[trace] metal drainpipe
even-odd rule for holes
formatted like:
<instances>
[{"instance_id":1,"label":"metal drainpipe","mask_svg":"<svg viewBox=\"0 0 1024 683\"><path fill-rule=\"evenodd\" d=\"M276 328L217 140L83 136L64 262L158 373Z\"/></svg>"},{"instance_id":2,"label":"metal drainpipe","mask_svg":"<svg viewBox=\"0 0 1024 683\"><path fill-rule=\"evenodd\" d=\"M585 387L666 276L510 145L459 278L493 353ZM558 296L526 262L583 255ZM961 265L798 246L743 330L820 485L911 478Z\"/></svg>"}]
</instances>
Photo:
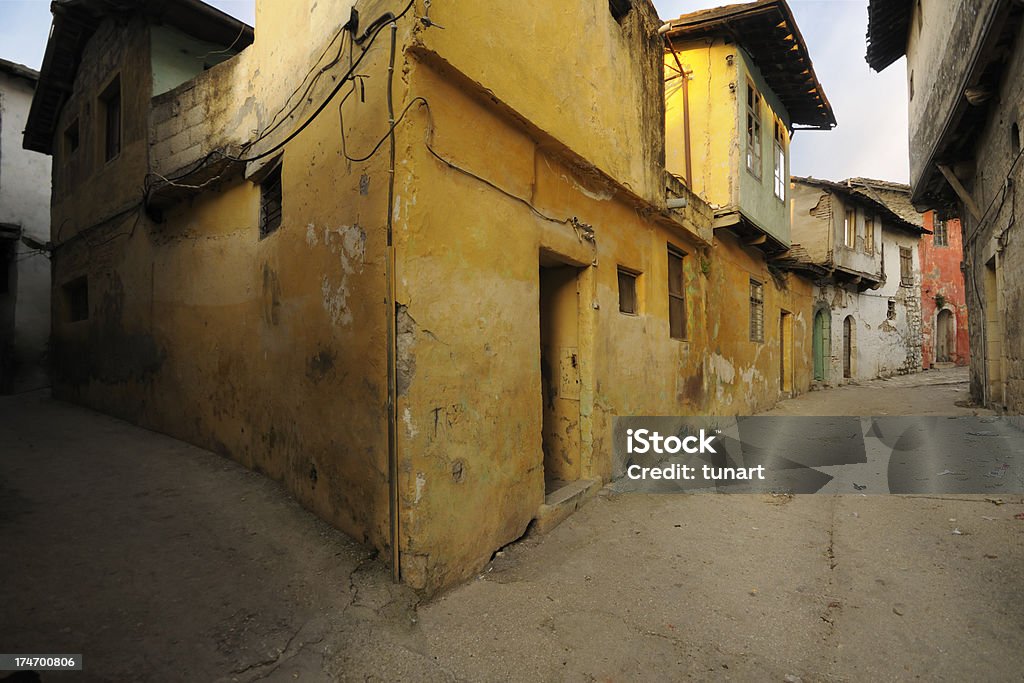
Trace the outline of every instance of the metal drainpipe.
<instances>
[{"instance_id":1,"label":"metal drainpipe","mask_svg":"<svg viewBox=\"0 0 1024 683\"><path fill-rule=\"evenodd\" d=\"M692 190L692 181L690 127L689 94L689 82L688 73L683 67L671 39L666 33L669 23L658 30L664 42L672 54L682 80L684 119L684 150L687 188Z\"/></svg>"},{"instance_id":2,"label":"metal drainpipe","mask_svg":"<svg viewBox=\"0 0 1024 683\"><path fill-rule=\"evenodd\" d=\"M396 145L393 97L393 83L397 38L397 23L392 20L390 53L387 82L387 99L390 151L386 229L386 281L388 398L387 407L388 472L390 528L390 538L392 554L392 576L396 583L401 580L399 543L400 539L400 499L398 455L397 376L397 307L395 299L396 279L396 260L393 239L393 225L396 161Z\"/></svg>"}]
</instances>

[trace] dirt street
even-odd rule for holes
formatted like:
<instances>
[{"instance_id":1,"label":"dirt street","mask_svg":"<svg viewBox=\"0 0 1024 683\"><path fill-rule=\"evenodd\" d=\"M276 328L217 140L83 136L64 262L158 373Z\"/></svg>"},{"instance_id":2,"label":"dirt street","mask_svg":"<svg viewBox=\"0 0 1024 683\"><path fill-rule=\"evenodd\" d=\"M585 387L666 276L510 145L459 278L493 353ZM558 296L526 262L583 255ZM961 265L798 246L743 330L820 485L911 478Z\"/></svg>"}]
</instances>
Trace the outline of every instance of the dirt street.
<instances>
[{"instance_id":1,"label":"dirt street","mask_svg":"<svg viewBox=\"0 0 1024 683\"><path fill-rule=\"evenodd\" d=\"M981 497L695 495L601 494L547 536L526 539L500 552L476 579L428 601L390 582L386 567L366 550L307 514L275 484L212 453L37 394L0 399L0 602L0 652L83 653L85 673L43 673L42 681L165 681L496 680L551 681L715 679L730 680L1019 680L1024 664L1024 525L1024 500L1014 495L997 505ZM938 383L897 389L903 398L887 405L952 410L961 388ZM848 404L837 394L884 393L871 386L808 396L815 406Z\"/></svg>"},{"instance_id":2,"label":"dirt street","mask_svg":"<svg viewBox=\"0 0 1024 683\"><path fill-rule=\"evenodd\" d=\"M774 409L761 413L767 415L845 415L868 416L914 415L992 415L991 411L971 405L968 386L969 372L968 367L949 367L912 374L809 392L781 402Z\"/></svg>"}]
</instances>

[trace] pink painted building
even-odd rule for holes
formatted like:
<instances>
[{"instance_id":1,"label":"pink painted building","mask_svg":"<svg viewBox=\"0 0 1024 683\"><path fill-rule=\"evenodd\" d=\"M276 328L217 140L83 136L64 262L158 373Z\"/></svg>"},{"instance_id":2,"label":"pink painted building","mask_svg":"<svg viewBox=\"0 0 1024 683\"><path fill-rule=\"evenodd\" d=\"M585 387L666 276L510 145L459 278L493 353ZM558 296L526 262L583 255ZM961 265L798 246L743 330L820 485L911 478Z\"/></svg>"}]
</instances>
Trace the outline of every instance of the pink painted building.
<instances>
[{"instance_id":1,"label":"pink painted building","mask_svg":"<svg viewBox=\"0 0 1024 683\"><path fill-rule=\"evenodd\" d=\"M963 244L961 222L957 219L942 220L933 210L924 215L924 225L933 234L923 236L919 243L922 278L922 366L927 369L938 363L950 362L966 366L969 362L969 344L964 276L961 267L963 256Z\"/></svg>"}]
</instances>

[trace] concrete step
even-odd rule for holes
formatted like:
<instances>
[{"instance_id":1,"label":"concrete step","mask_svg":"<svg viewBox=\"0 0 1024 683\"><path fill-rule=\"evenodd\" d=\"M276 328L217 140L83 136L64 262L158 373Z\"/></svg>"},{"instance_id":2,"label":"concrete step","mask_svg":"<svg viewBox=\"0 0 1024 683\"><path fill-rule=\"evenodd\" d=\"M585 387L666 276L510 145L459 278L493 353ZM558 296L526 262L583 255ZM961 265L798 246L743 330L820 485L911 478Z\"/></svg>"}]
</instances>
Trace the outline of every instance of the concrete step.
<instances>
[{"instance_id":1,"label":"concrete step","mask_svg":"<svg viewBox=\"0 0 1024 683\"><path fill-rule=\"evenodd\" d=\"M531 529L532 533L546 534L580 508L585 501L600 490L601 484L600 480L585 480L581 479L567 484L547 495L536 516Z\"/></svg>"}]
</instances>

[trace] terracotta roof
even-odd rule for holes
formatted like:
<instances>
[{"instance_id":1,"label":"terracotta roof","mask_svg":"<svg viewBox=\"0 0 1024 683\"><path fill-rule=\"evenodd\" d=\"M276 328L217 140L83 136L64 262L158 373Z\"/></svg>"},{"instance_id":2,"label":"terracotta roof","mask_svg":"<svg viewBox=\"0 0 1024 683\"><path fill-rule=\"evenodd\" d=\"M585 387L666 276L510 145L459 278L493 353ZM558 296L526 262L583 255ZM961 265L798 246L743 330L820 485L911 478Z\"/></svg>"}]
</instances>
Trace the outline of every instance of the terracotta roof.
<instances>
[{"instance_id":1,"label":"terracotta roof","mask_svg":"<svg viewBox=\"0 0 1024 683\"><path fill-rule=\"evenodd\" d=\"M932 234L923 227L923 218L913 207L910 202L910 186L905 184L862 178L853 178L838 182L815 178L794 176L791 181L831 190L871 207L881 215L893 226L915 234Z\"/></svg>"},{"instance_id":2,"label":"terracotta roof","mask_svg":"<svg viewBox=\"0 0 1024 683\"><path fill-rule=\"evenodd\" d=\"M196 38L224 46L234 46L238 51L253 43L254 36L252 27L199 0L55 0L50 4L54 18L26 127L23 143L24 148L48 154L52 153L53 139L61 109L72 91L82 53L88 41L104 18L113 15L143 14L149 21L166 23Z\"/></svg>"},{"instance_id":3,"label":"terracotta roof","mask_svg":"<svg viewBox=\"0 0 1024 683\"><path fill-rule=\"evenodd\" d=\"M907 38L913 7L911 0L870 0L868 8L868 21L866 61L875 71L881 71L904 55L906 51Z\"/></svg>"},{"instance_id":4,"label":"terracotta roof","mask_svg":"<svg viewBox=\"0 0 1024 683\"><path fill-rule=\"evenodd\" d=\"M693 39L714 36L729 36L746 50L760 70L768 84L786 108L793 124L800 124L808 128L828 130L836 126L835 115L814 70L808 50L786 0L760 0L753 2L712 8L683 15L670 21L666 35L671 39Z\"/></svg>"}]
</instances>

